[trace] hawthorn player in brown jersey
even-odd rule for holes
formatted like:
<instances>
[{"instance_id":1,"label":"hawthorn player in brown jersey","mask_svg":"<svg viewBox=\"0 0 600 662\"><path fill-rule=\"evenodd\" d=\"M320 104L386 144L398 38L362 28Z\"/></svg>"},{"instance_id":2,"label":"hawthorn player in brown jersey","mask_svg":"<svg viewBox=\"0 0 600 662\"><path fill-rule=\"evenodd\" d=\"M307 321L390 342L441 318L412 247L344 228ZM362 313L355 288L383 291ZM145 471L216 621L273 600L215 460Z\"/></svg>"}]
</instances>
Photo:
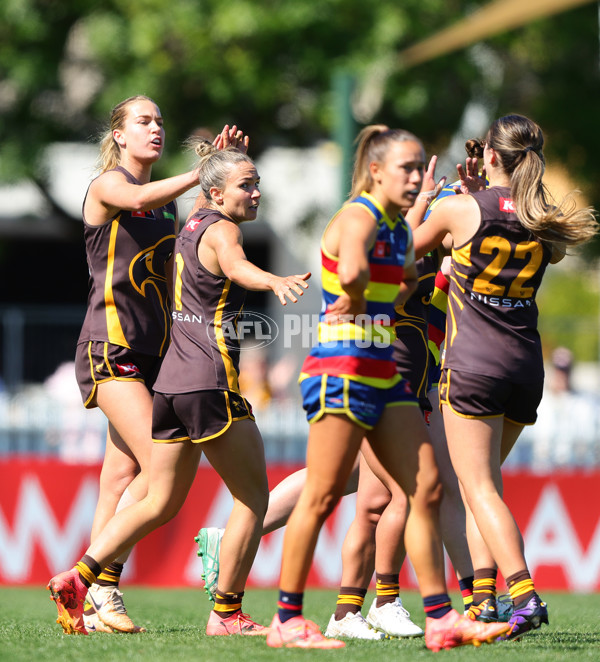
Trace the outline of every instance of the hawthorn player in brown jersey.
<instances>
[{"instance_id":1,"label":"hawthorn player in brown jersey","mask_svg":"<svg viewBox=\"0 0 600 662\"><path fill-rule=\"evenodd\" d=\"M569 201L553 204L541 180L544 172L543 133L536 123L521 115L509 115L494 121L481 145L484 168L480 176L477 158L467 159L467 172L461 179L468 193L443 200L415 232L416 256L425 254L450 234L453 242L445 351L440 389L440 399L451 460L460 483L467 512L467 532L475 573L475 591L494 591L496 567L504 576L514 605L505 639L515 639L549 621L547 609L537 594L525 560L521 534L501 494L501 465L516 441L524 425L533 424L542 392L543 370L541 344L537 328L536 294L547 265L563 259L566 246L580 244L592 238L599 228L592 209L578 209ZM486 174L490 184L486 191Z\"/></svg>"},{"instance_id":2,"label":"hawthorn player in brown jersey","mask_svg":"<svg viewBox=\"0 0 600 662\"><path fill-rule=\"evenodd\" d=\"M193 482L202 452L221 476L233 495L234 504L223 540L221 552L221 572L215 603L206 628L207 635L266 635L266 629L240 610L245 586L260 539L268 498L268 489L263 444L249 405L238 390L237 337L225 333L226 322L236 320L242 309L246 289L273 291L283 305L297 301L306 287L310 273L281 277L264 271L245 259L239 223L256 218L260 196L256 167L246 154L236 149L216 150L213 145L201 143L198 147L200 162L198 170L204 205L198 207L179 234L175 249L175 280L173 290L173 337L154 387L152 430L153 444L146 497L117 512L96 537L79 563L71 570L54 577L49 584L59 608L59 620L66 631L86 632L78 626L83 616L78 599L97 578L103 568L153 530L170 520L180 509Z\"/></svg>"},{"instance_id":3,"label":"hawthorn player in brown jersey","mask_svg":"<svg viewBox=\"0 0 600 662\"><path fill-rule=\"evenodd\" d=\"M84 232L90 277L88 308L76 351L76 373L85 407L101 407L108 419L107 443L100 481L99 497L91 533L93 541L117 509L145 496L151 444L152 387L169 342L171 257L175 239L177 215L174 199L199 183L195 171L158 181L151 182L152 165L161 157L165 140L162 116L156 102L145 96L135 96L122 101L112 110L109 128L101 140L98 176L91 182L83 204ZM105 568L90 590L85 622L92 631L139 631L127 614L118 584L126 556ZM227 126L215 141L219 147L231 142L247 145L247 140L233 127ZM84 622L70 625L67 618L64 627L84 631ZM59 619L64 616L58 601Z\"/></svg>"}]
</instances>

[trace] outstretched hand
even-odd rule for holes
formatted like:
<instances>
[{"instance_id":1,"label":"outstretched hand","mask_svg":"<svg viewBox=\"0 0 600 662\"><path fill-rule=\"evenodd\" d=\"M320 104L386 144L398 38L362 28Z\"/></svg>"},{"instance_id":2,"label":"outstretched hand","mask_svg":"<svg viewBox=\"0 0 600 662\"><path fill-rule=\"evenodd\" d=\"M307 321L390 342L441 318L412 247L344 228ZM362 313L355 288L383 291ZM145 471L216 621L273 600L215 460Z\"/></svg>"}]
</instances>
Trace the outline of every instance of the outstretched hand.
<instances>
[{"instance_id":1,"label":"outstretched hand","mask_svg":"<svg viewBox=\"0 0 600 662\"><path fill-rule=\"evenodd\" d=\"M298 302L298 297L303 295L305 289L309 287L306 282L311 276L311 271L301 275L293 275L285 277L276 277L271 289L279 299L282 305L287 305L286 297L293 303Z\"/></svg>"},{"instance_id":2,"label":"outstretched hand","mask_svg":"<svg viewBox=\"0 0 600 662\"><path fill-rule=\"evenodd\" d=\"M457 164L457 170L460 181L460 193L467 194L483 190L487 187L485 166L481 167L481 174L478 167L479 161L476 157L468 157L465 162L465 167L463 168L462 164Z\"/></svg>"},{"instance_id":3,"label":"outstretched hand","mask_svg":"<svg viewBox=\"0 0 600 662\"><path fill-rule=\"evenodd\" d=\"M214 139L213 144L218 150L222 150L231 147L235 148L244 153L247 153L249 142L249 137L240 130L239 131L236 125L230 126L226 124L220 134Z\"/></svg>"},{"instance_id":4,"label":"outstretched hand","mask_svg":"<svg viewBox=\"0 0 600 662\"><path fill-rule=\"evenodd\" d=\"M437 155L433 155L430 160L427 170L424 174L421 190L418 196L418 201L430 203L437 197L443 188L446 182L446 176L442 176L438 182L435 181L435 170L437 162Z\"/></svg>"}]
</instances>

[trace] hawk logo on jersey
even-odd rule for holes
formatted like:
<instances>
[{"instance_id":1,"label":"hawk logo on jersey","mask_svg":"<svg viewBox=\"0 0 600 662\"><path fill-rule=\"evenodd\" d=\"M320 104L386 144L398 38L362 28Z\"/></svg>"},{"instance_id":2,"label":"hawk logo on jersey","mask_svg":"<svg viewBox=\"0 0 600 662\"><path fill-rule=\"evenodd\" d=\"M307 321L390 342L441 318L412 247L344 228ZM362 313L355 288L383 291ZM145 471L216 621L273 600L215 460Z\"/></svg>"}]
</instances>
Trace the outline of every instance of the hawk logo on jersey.
<instances>
[{"instance_id":1,"label":"hawk logo on jersey","mask_svg":"<svg viewBox=\"0 0 600 662\"><path fill-rule=\"evenodd\" d=\"M375 244L373 252L373 256L377 258L383 258L391 256L391 242L383 240L377 240Z\"/></svg>"},{"instance_id":2,"label":"hawk logo on jersey","mask_svg":"<svg viewBox=\"0 0 600 662\"><path fill-rule=\"evenodd\" d=\"M500 211L507 213L516 213L516 209L514 203L512 199L500 197L499 200L499 207Z\"/></svg>"},{"instance_id":3,"label":"hawk logo on jersey","mask_svg":"<svg viewBox=\"0 0 600 662\"><path fill-rule=\"evenodd\" d=\"M131 214L132 218L143 218L154 219L156 218L152 209L148 211L132 211Z\"/></svg>"},{"instance_id":4,"label":"hawk logo on jersey","mask_svg":"<svg viewBox=\"0 0 600 662\"><path fill-rule=\"evenodd\" d=\"M230 401L234 414L238 415L247 413L246 407L244 405L241 401L233 397Z\"/></svg>"},{"instance_id":5,"label":"hawk logo on jersey","mask_svg":"<svg viewBox=\"0 0 600 662\"><path fill-rule=\"evenodd\" d=\"M193 232L201 222L201 221L196 219L192 219L187 222L185 226L185 230L188 231Z\"/></svg>"},{"instance_id":6,"label":"hawk logo on jersey","mask_svg":"<svg viewBox=\"0 0 600 662\"><path fill-rule=\"evenodd\" d=\"M146 289L149 285L155 289L159 295L166 291L166 287L165 264L171 255L173 246L174 235L168 235L135 256L131 262L129 268L129 272L130 280L133 286L142 296L147 297Z\"/></svg>"}]
</instances>

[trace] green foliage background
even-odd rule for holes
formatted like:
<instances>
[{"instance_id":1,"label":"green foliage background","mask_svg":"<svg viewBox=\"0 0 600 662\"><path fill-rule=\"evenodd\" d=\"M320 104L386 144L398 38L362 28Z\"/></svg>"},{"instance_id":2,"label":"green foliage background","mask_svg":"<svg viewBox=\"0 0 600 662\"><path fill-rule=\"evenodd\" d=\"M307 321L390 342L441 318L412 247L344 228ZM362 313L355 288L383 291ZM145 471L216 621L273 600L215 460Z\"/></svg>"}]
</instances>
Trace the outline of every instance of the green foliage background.
<instances>
[{"instance_id":1,"label":"green foliage background","mask_svg":"<svg viewBox=\"0 0 600 662\"><path fill-rule=\"evenodd\" d=\"M556 267L548 269L538 297L538 305L541 311L539 329L543 340L546 358L550 358L552 350L559 346L564 346L572 350L577 361L582 362L598 362L600 355L600 348L598 342L600 323L599 290L600 284L598 272L586 269L584 262L579 270Z\"/></svg>"},{"instance_id":2,"label":"green foliage background","mask_svg":"<svg viewBox=\"0 0 600 662\"><path fill-rule=\"evenodd\" d=\"M53 140L87 140L98 133L115 103L135 93L146 93L157 100L167 121L169 155L174 160L185 137L202 126L216 132L225 122L236 122L251 136L255 155L270 144L308 145L321 138L331 136L339 120L332 94L332 76L338 71L351 72L355 82L354 106L356 124L375 121L408 128L423 138L432 153L442 151L456 131L467 100L476 98L488 105L495 116L513 111L532 115L547 131L550 154L564 162L586 193L598 202L595 184L599 175L594 146L599 141L593 130L599 98L598 16L596 2L555 15L405 71L399 65L398 52L487 4L488 0L319 0L151 0L4 0L0 7L0 180L35 174L40 152ZM163 169L173 167L167 158Z\"/></svg>"},{"instance_id":3,"label":"green foliage background","mask_svg":"<svg viewBox=\"0 0 600 662\"><path fill-rule=\"evenodd\" d=\"M104 127L113 105L133 94L146 93L158 101L166 121L167 141L165 156L154 170L157 177L176 173L188 165L180 145L195 131L217 132L225 123L237 123L251 138L254 157L270 145L307 146L336 135L342 122L332 80L341 72L351 76L353 91L350 102L355 128L374 121L409 129L424 139L428 153L442 153L458 133L466 104L477 99L493 117L516 111L536 119L545 130L547 160L562 164L590 203L600 209L599 133L595 130L600 99L599 11L595 1L528 24L405 71L400 67L398 53L488 4L488 0L196 0L4 0L0 5L0 183L30 178L49 199L53 210L70 222L73 218L53 200L40 156L53 141L93 141ZM579 359L598 357L597 339L588 336L597 319L597 277L589 272L574 284L561 274L546 285L541 330L554 343L574 344ZM586 249L585 270L600 251L599 241Z\"/></svg>"}]
</instances>

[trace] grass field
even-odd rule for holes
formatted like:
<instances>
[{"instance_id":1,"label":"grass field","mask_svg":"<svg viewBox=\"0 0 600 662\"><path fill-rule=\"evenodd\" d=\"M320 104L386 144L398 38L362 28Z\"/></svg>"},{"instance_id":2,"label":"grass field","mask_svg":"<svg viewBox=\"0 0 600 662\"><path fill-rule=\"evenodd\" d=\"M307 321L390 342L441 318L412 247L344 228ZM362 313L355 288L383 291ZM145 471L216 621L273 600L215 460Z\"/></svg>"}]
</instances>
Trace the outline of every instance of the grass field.
<instances>
[{"instance_id":1,"label":"grass field","mask_svg":"<svg viewBox=\"0 0 600 662\"><path fill-rule=\"evenodd\" d=\"M200 590L163 590L132 588L126 589L126 604L136 623L147 627L148 633L137 635L117 635L65 636L55 622L56 610L46 589L2 587L0 591L0 660L19 662L54 660L88 660L92 662L168 662L191 661L198 662L296 660L317 658L373 662L373 657L392 655L394 661L409 662L430 658L434 654L426 649L423 640L348 641L346 648L335 651L314 651L269 649L261 637L206 637L204 631L211 604ZM479 648L465 647L436 654L457 660L488 659L497 662L556 660L600 660L600 595L544 594L550 613L550 626L523 638L520 642L508 642ZM336 595L335 590L308 590L305 601L305 615L324 627L333 611ZM273 616L277 591L249 589L243 606L257 621L268 624ZM419 624L423 624L420 596L412 592L402 592L404 602ZM453 595L454 605L461 604L458 595ZM367 605L374 595L371 590L367 597Z\"/></svg>"}]
</instances>

